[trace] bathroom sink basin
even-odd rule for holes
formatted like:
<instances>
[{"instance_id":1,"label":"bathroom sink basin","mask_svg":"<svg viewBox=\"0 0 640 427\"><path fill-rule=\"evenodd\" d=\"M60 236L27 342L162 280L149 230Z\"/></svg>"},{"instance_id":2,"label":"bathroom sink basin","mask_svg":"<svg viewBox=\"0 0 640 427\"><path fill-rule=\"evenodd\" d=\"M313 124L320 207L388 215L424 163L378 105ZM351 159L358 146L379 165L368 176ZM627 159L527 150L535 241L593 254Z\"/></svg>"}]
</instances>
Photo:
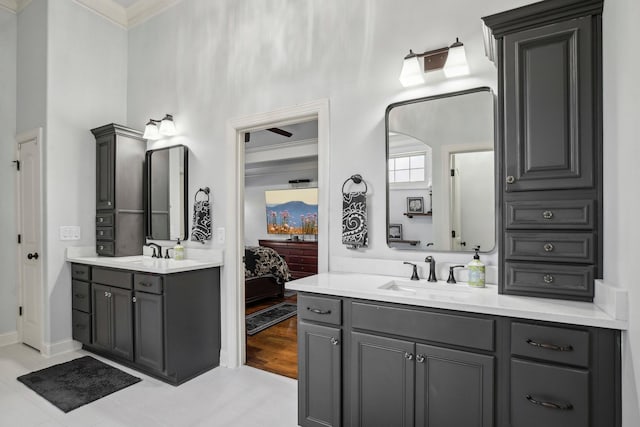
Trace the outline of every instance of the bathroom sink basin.
<instances>
[{"instance_id":1,"label":"bathroom sink basin","mask_svg":"<svg viewBox=\"0 0 640 427\"><path fill-rule=\"evenodd\" d=\"M449 284L443 281L435 282L429 282L425 280L415 281L393 280L378 287L381 290L390 291L395 294L406 296L413 296L433 299L450 298L464 298L471 295L472 289L465 284Z\"/></svg>"}]
</instances>

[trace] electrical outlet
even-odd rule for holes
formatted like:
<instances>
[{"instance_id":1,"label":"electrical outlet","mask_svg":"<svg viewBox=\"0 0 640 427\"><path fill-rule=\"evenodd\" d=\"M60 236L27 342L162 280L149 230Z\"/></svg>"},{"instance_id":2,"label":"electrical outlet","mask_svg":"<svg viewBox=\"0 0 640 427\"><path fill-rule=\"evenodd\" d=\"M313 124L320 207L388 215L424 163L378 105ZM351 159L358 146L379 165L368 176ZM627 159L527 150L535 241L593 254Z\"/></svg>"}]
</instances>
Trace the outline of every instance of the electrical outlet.
<instances>
[{"instance_id":1,"label":"electrical outlet","mask_svg":"<svg viewBox=\"0 0 640 427\"><path fill-rule=\"evenodd\" d=\"M226 243L225 242L225 229L224 227L220 227L216 229L217 243L222 244Z\"/></svg>"},{"instance_id":2,"label":"electrical outlet","mask_svg":"<svg viewBox=\"0 0 640 427\"><path fill-rule=\"evenodd\" d=\"M80 240L81 236L80 230L80 226L59 226L59 238L61 241Z\"/></svg>"}]
</instances>

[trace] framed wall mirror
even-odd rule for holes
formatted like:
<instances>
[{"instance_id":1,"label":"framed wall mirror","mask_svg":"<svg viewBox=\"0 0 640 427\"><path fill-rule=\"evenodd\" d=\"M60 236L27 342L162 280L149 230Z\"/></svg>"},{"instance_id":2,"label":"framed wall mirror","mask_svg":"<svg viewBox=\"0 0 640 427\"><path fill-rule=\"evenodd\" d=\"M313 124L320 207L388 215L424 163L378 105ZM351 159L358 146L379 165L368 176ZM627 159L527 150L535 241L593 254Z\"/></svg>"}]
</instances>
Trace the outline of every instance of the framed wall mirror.
<instances>
[{"instance_id":1,"label":"framed wall mirror","mask_svg":"<svg viewBox=\"0 0 640 427\"><path fill-rule=\"evenodd\" d=\"M494 160L494 95L487 86L473 89L389 104L385 114L387 169L387 224L401 225L403 231L401 239L387 237L387 246L401 250L472 251L479 245L481 252L491 252L495 246L496 238Z\"/></svg>"},{"instance_id":2,"label":"framed wall mirror","mask_svg":"<svg viewBox=\"0 0 640 427\"><path fill-rule=\"evenodd\" d=\"M145 207L147 239L162 240L185 240L188 234L187 229L188 162L188 147L181 145L147 151L145 160L146 170L146 203Z\"/></svg>"}]
</instances>

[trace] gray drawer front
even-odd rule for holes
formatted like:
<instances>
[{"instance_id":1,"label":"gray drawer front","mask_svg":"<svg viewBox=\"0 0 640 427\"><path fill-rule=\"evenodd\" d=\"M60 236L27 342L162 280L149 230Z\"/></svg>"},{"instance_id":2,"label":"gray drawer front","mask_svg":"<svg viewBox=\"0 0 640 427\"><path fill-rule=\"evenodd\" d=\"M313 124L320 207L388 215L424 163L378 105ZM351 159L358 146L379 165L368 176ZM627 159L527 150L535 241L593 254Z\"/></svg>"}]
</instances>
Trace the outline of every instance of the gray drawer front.
<instances>
[{"instance_id":1,"label":"gray drawer front","mask_svg":"<svg viewBox=\"0 0 640 427\"><path fill-rule=\"evenodd\" d=\"M96 230L96 239L99 240L113 240L114 236L114 231L113 227L97 227Z\"/></svg>"},{"instance_id":2,"label":"gray drawer front","mask_svg":"<svg viewBox=\"0 0 640 427\"><path fill-rule=\"evenodd\" d=\"M536 201L510 201L506 202L506 212L505 227L508 229L524 229L528 228L545 229L593 229L595 221L594 214L595 205L593 200L560 200Z\"/></svg>"},{"instance_id":3,"label":"gray drawer front","mask_svg":"<svg viewBox=\"0 0 640 427\"><path fill-rule=\"evenodd\" d=\"M148 274L140 274L136 273L134 276L134 290L139 291L151 293L160 294L163 292L163 288L162 277Z\"/></svg>"},{"instance_id":4,"label":"gray drawer front","mask_svg":"<svg viewBox=\"0 0 640 427\"><path fill-rule=\"evenodd\" d=\"M98 255L107 256L114 256L115 252L114 247L114 243L111 241L97 241L96 244L96 251Z\"/></svg>"},{"instance_id":5,"label":"gray drawer front","mask_svg":"<svg viewBox=\"0 0 640 427\"><path fill-rule=\"evenodd\" d=\"M352 302L352 324L354 328L392 334L415 339L461 346L490 351L494 351L494 320L460 315L440 313L357 302Z\"/></svg>"},{"instance_id":6,"label":"gray drawer front","mask_svg":"<svg viewBox=\"0 0 640 427\"><path fill-rule=\"evenodd\" d=\"M511 354L584 367L589 367L589 333L585 331L547 326L535 325L517 322L513 322L511 328Z\"/></svg>"},{"instance_id":7,"label":"gray drawer front","mask_svg":"<svg viewBox=\"0 0 640 427\"><path fill-rule=\"evenodd\" d=\"M72 308L74 309L83 311L89 313L91 312L90 295L90 286L88 282L72 280Z\"/></svg>"},{"instance_id":8,"label":"gray drawer front","mask_svg":"<svg viewBox=\"0 0 640 427\"><path fill-rule=\"evenodd\" d=\"M529 233L521 232L519 233L507 232L505 236L506 248L506 259L514 260L535 261L568 262L573 262L586 263L590 264L594 262L595 254L594 242L595 238L592 233Z\"/></svg>"},{"instance_id":9,"label":"gray drawer front","mask_svg":"<svg viewBox=\"0 0 640 427\"><path fill-rule=\"evenodd\" d=\"M132 289L132 273L120 270L105 269L101 268L93 267L93 277L92 282L99 283L99 284L113 286L128 289Z\"/></svg>"},{"instance_id":10,"label":"gray drawer front","mask_svg":"<svg viewBox=\"0 0 640 427\"><path fill-rule=\"evenodd\" d=\"M521 294L529 294L533 295L538 292L548 295L556 294L561 295L587 296L592 294L594 275L594 266L548 264L534 263L523 263L505 262L505 277L504 290L517 291Z\"/></svg>"},{"instance_id":11,"label":"gray drawer front","mask_svg":"<svg viewBox=\"0 0 640 427\"><path fill-rule=\"evenodd\" d=\"M97 214L96 215L96 226L112 226L114 223L114 217L113 213L99 213Z\"/></svg>"},{"instance_id":12,"label":"gray drawer front","mask_svg":"<svg viewBox=\"0 0 640 427\"><path fill-rule=\"evenodd\" d=\"M73 279L86 280L90 280L90 269L89 265L77 264L72 264L71 269L71 274Z\"/></svg>"},{"instance_id":13,"label":"gray drawer front","mask_svg":"<svg viewBox=\"0 0 640 427\"><path fill-rule=\"evenodd\" d=\"M77 310L72 310L72 335L73 339L78 341L84 344L91 344L91 315Z\"/></svg>"},{"instance_id":14,"label":"gray drawer front","mask_svg":"<svg viewBox=\"0 0 640 427\"><path fill-rule=\"evenodd\" d=\"M511 426L516 427L583 427L591 425L589 421L589 376L588 371L584 370L548 365L515 359L511 360L511 390L510 394L511 406ZM542 406L543 402L560 406L565 408L570 405L569 409L559 409Z\"/></svg>"},{"instance_id":15,"label":"gray drawer front","mask_svg":"<svg viewBox=\"0 0 640 427\"><path fill-rule=\"evenodd\" d=\"M300 320L306 320L327 323L337 325L341 325L342 321L342 301L339 299L302 294L304 295L298 295L298 316Z\"/></svg>"}]
</instances>

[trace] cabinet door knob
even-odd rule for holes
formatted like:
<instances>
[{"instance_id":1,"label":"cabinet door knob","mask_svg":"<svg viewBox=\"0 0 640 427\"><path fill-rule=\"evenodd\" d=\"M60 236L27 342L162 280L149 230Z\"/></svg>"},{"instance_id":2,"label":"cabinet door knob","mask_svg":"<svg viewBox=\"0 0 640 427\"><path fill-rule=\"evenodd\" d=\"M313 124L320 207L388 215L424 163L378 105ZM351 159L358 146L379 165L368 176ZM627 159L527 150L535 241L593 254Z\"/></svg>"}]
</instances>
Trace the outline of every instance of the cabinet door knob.
<instances>
[{"instance_id":1,"label":"cabinet door knob","mask_svg":"<svg viewBox=\"0 0 640 427\"><path fill-rule=\"evenodd\" d=\"M107 203L108 206L111 206L112 203L109 201Z\"/></svg>"},{"instance_id":2,"label":"cabinet door knob","mask_svg":"<svg viewBox=\"0 0 640 427\"><path fill-rule=\"evenodd\" d=\"M545 252L552 252L554 249L554 245L551 243L546 243L543 248L544 248Z\"/></svg>"},{"instance_id":3,"label":"cabinet door knob","mask_svg":"<svg viewBox=\"0 0 640 427\"><path fill-rule=\"evenodd\" d=\"M506 177L506 183L509 184L513 184L515 181L515 177L510 175Z\"/></svg>"},{"instance_id":4,"label":"cabinet door knob","mask_svg":"<svg viewBox=\"0 0 640 427\"><path fill-rule=\"evenodd\" d=\"M426 360L425 359L424 355L420 354L419 354L417 355L416 356L416 360L418 363L422 363Z\"/></svg>"},{"instance_id":5,"label":"cabinet door knob","mask_svg":"<svg viewBox=\"0 0 640 427\"><path fill-rule=\"evenodd\" d=\"M552 283L554 281L554 277L553 276L549 274L545 274L543 277L543 281L548 284Z\"/></svg>"},{"instance_id":6,"label":"cabinet door knob","mask_svg":"<svg viewBox=\"0 0 640 427\"><path fill-rule=\"evenodd\" d=\"M335 346L339 344L339 340L333 337L331 337L330 341L332 345L334 345Z\"/></svg>"},{"instance_id":7,"label":"cabinet door knob","mask_svg":"<svg viewBox=\"0 0 640 427\"><path fill-rule=\"evenodd\" d=\"M546 219L552 219L554 215L552 211L548 210L545 210L542 214L543 218Z\"/></svg>"},{"instance_id":8,"label":"cabinet door knob","mask_svg":"<svg viewBox=\"0 0 640 427\"><path fill-rule=\"evenodd\" d=\"M135 303L137 302L137 300L135 296L133 297L132 298L132 302Z\"/></svg>"},{"instance_id":9,"label":"cabinet door knob","mask_svg":"<svg viewBox=\"0 0 640 427\"><path fill-rule=\"evenodd\" d=\"M109 292L105 291L104 294L105 297L109 297Z\"/></svg>"},{"instance_id":10,"label":"cabinet door knob","mask_svg":"<svg viewBox=\"0 0 640 427\"><path fill-rule=\"evenodd\" d=\"M409 360L413 360L413 356L414 357L412 353L405 352L404 355L405 359Z\"/></svg>"}]
</instances>

